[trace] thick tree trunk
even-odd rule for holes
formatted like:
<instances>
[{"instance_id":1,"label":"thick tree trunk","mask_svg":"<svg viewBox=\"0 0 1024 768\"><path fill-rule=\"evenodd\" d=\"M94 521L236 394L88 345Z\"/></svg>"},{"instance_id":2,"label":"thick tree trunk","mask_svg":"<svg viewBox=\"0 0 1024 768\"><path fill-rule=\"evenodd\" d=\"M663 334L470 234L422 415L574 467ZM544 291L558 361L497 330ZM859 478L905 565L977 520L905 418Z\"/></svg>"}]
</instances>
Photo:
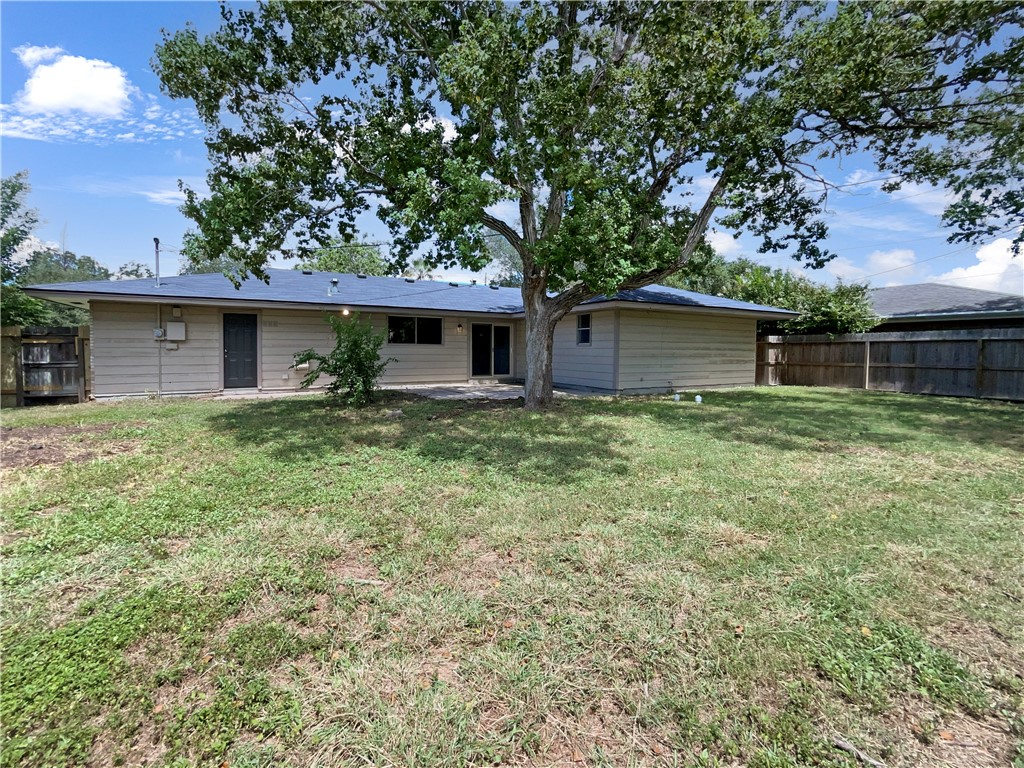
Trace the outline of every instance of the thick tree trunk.
<instances>
[{"instance_id":1,"label":"thick tree trunk","mask_svg":"<svg viewBox=\"0 0 1024 768\"><path fill-rule=\"evenodd\" d=\"M553 401L553 381L552 358L554 328L563 313L558 313L550 306L542 287L532 289L523 287L526 321L526 351L525 410L540 410L550 405Z\"/></svg>"}]
</instances>

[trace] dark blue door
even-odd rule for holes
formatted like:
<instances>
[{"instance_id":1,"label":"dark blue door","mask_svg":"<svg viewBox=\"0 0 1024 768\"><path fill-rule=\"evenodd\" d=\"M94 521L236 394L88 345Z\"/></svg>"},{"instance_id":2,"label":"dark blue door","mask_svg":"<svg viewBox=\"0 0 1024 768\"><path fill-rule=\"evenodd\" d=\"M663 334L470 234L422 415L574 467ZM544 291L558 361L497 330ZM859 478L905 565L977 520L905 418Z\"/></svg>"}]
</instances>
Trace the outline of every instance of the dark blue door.
<instances>
[{"instance_id":1,"label":"dark blue door","mask_svg":"<svg viewBox=\"0 0 1024 768\"><path fill-rule=\"evenodd\" d=\"M257 316L253 314L243 314L225 313L223 321L224 325L224 388L257 387Z\"/></svg>"}]
</instances>

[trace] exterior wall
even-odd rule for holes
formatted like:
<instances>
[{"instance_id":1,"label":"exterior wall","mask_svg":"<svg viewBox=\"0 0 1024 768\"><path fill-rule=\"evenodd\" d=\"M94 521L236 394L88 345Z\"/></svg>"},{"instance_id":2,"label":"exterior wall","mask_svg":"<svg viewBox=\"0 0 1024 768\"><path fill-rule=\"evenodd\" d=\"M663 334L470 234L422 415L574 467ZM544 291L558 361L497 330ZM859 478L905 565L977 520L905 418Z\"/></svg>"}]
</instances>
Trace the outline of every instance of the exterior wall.
<instances>
[{"instance_id":1,"label":"exterior wall","mask_svg":"<svg viewBox=\"0 0 1024 768\"><path fill-rule=\"evenodd\" d=\"M554 385L559 386L612 390L616 389L615 376L615 344L617 320L617 312L611 310L591 313L591 345L576 345L577 314L571 312L556 325L554 336L552 368Z\"/></svg>"},{"instance_id":2,"label":"exterior wall","mask_svg":"<svg viewBox=\"0 0 1024 768\"><path fill-rule=\"evenodd\" d=\"M683 312L622 309L591 312L591 345L576 346L576 314L570 314L556 326L553 353L553 378L556 385L628 393L686 388L754 385L755 373L756 320L749 318ZM223 383L223 308L180 305L188 340L176 343L154 341L153 330L157 325L157 305L116 302L92 302L92 345L93 391L96 397L221 391ZM465 316L444 318L442 345L385 345L381 354L396 359L387 366L381 385L466 382L470 377L470 325L473 321L513 325L512 373L515 378L525 378L525 323L521 320ZM297 389L304 373L289 369L295 353L311 346L325 353L333 346L333 335L319 310L227 309L258 314L259 387L266 390ZM377 330L387 329L386 313L365 316ZM171 319L171 305L160 305L161 326Z\"/></svg>"},{"instance_id":3,"label":"exterior wall","mask_svg":"<svg viewBox=\"0 0 1024 768\"><path fill-rule=\"evenodd\" d=\"M525 320L516 320L515 324L513 338L514 349L512 370L513 374L516 379L525 381L526 375L526 327Z\"/></svg>"},{"instance_id":4,"label":"exterior wall","mask_svg":"<svg viewBox=\"0 0 1024 768\"><path fill-rule=\"evenodd\" d=\"M756 342L756 320L752 318L665 311L621 310L619 316L618 390L624 393L700 387L752 386L755 382Z\"/></svg>"},{"instance_id":5,"label":"exterior wall","mask_svg":"<svg viewBox=\"0 0 1024 768\"><path fill-rule=\"evenodd\" d=\"M380 353L387 358L394 358L388 365L380 383L385 386L425 383L446 383L467 381L469 377L469 319L446 317L443 321L442 345L391 344L385 343ZM371 319L375 331L387 333L387 314L375 314ZM458 333L457 326L462 323L463 333ZM429 316L428 312L418 316Z\"/></svg>"},{"instance_id":6,"label":"exterior wall","mask_svg":"<svg viewBox=\"0 0 1024 768\"><path fill-rule=\"evenodd\" d=\"M91 363L93 367L93 393L97 396L136 394L202 392L220 388L221 313L214 307L182 306L182 319L186 324L187 341L162 344L153 338L153 329L157 327L157 305L108 302L91 302L92 328ZM171 319L171 307L161 306L161 326Z\"/></svg>"},{"instance_id":7,"label":"exterior wall","mask_svg":"<svg viewBox=\"0 0 1024 768\"><path fill-rule=\"evenodd\" d=\"M306 371L291 370L295 353L311 347L322 353L330 351L334 345L334 335L322 311L305 311L264 309L260 313L259 368L261 375L261 387L268 390L298 389ZM316 386L326 385L326 381L321 377Z\"/></svg>"},{"instance_id":8,"label":"exterior wall","mask_svg":"<svg viewBox=\"0 0 1024 768\"><path fill-rule=\"evenodd\" d=\"M179 343L156 342L152 332L157 325L157 305L120 302L92 302L94 394L99 397L127 395L166 394L220 391L223 387L223 312L256 313L258 320L259 388L265 390L297 390L305 372L290 369L296 352L311 347L325 353L333 347L334 337L322 310L293 310L232 308L180 305L188 339ZM518 377L525 366L522 320L467 316L443 318L444 339L441 345L383 345L382 355L392 358L380 382L383 387L408 384L467 382L470 370L469 349L470 325L473 321L513 325L512 371ZM387 314L364 315L378 332L387 330ZM171 319L171 305L160 305L162 327Z\"/></svg>"}]
</instances>

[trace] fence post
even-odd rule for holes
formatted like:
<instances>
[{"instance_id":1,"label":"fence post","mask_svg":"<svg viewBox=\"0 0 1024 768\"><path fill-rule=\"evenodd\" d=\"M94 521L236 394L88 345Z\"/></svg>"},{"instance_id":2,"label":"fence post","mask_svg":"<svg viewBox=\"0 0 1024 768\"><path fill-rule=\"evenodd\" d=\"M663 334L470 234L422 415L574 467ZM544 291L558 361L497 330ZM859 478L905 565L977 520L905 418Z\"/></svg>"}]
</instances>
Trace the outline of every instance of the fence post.
<instances>
[{"instance_id":1,"label":"fence post","mask_svg":"<svg viewBox=\"0 0 1024 768\"><path fill-rule=\"evenodd\" d=\"M865 340L864 347L864 386L865 390L870 389L870 352L871 344L870 340Z\"/></svg>"},{"instance_id":2,"label":"fence post","mask_svg":"<svg viewBox=\"0 0 1024 768\"><path fill-rule=\"evenodd\" d=\"M977 342L977 349L975 373L975 396L979 398L983 397L984 377L984 345L985 339L979 338Z\"/></svg>"}]
</instances>

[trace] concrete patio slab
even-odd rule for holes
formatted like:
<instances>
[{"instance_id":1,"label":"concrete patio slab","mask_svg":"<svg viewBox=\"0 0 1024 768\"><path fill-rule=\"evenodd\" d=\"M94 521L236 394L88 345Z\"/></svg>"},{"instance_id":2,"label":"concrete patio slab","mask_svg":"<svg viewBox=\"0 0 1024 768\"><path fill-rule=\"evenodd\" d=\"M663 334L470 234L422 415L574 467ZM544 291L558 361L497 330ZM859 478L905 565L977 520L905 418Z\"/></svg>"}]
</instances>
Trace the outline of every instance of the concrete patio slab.
<instances>
[{"instance_id":1,"label":"concrete patio slab","mask_svg":"<svg viewBox=\"0 0 1024 768\"><path fill-rule=\"evenodd\" d=\"M467 385L457 384L449 385L412 385L389 388L432 399L445 400L466 400L470 399L511 400L524 396L523 385L505 384Z\"/></svg>"}]
</instances>

